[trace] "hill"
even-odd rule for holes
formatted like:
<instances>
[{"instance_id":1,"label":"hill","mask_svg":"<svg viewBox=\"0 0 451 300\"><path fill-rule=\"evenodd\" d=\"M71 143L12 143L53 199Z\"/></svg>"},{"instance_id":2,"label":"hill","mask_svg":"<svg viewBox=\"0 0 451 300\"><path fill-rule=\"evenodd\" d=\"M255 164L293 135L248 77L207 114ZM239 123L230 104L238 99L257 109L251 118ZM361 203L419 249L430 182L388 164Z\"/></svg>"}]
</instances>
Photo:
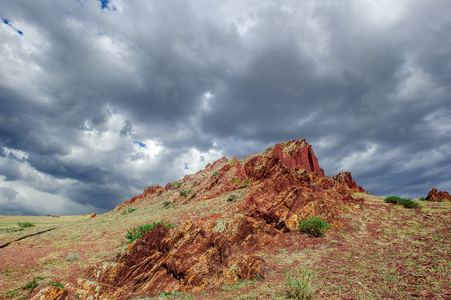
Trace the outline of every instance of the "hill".
<instances>
[{"instance_id":1,"label":"hill","mask_svg":"<svg viewBox=\"0 0 451 300\"><path fill-rule=\"evenodd\" d=\"M424 203L423 210L409 210L370 195L354 182L350 173L341 173L332 177L325 176L311 147L304 139L275 145L261 153L248 156L240 160L222 158L198 172L164 186L147 187L143 193L125 202L109 213L99 216L55 217L0 217L1 259L3 297L22 297L32 289L20 289L34 280L37 286L27 295L36 299L142 299L146 297L216 299L269 299L286 297L285 279L298 276L289 272L302 269L314 273L312 280L318 282L315 293L319 298L348 297L371 299L375 294L384 297L445 297L451 292L446 270L449 266L450 208L448 203ZM323 238L310 237L296 231L299 221L308 217L318 217L328 222L332 227ZM153 228L134 241L134 236L142 224L152 224ZM12 227L12 221L34 223L37 227L22 229Z\"/></svg>"}]
</instances>

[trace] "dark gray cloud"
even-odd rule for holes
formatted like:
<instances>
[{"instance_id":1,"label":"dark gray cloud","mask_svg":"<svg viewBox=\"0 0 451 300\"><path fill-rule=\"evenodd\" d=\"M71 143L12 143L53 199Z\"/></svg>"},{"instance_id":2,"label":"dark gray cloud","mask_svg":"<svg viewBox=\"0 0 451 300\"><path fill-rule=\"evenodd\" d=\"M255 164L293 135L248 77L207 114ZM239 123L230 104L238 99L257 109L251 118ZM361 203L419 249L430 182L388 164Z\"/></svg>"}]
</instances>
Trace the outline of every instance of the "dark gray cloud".
<instances>
[{"instance_id":1,"label":"dark gray cloud","mask_svg":"<svg viewBox=\"0 0 451 300\"><path fill-rule=\"evenodd\" d=\"M412 197L424 196L433 187L450 191L451 181L446 171L451 167L450 75L451 71L451 40L447 38L451 29L451 5L446 1L311 1L256 2L242 1L147 1L18 1L2 2L0 37L0 211L4 214L64 214L105 212L141 191L148 185L165 184L198 170L221 156L238 156L263 151L274 143L305 138L312 146L328 176L343 171L351 171L357 182L376 195L395 194Z\"/></svg>"}]
</instances>

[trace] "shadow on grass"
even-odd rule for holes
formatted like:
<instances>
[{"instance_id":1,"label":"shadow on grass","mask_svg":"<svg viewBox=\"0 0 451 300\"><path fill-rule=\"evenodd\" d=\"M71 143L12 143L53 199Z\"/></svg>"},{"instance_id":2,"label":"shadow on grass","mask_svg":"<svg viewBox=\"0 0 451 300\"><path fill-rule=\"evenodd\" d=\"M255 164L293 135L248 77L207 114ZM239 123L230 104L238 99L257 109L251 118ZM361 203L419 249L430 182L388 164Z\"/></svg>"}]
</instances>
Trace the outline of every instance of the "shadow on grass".
<instances>
[{"instance_id":1,"label":"shadow on grass","mask_svg":"<svg viewBox=\"0 0 451 300\"><path fill-rule=\"evenodd\" d=\"M21 237L18 239L14 241L12 241L0 246L0 249L7 247L9 245L14 242L17 242L26 238L42 234L53 230L57 229L57 227L53 228L52 228L42 231L32 234Z\"/></svg>"}]
</instances>

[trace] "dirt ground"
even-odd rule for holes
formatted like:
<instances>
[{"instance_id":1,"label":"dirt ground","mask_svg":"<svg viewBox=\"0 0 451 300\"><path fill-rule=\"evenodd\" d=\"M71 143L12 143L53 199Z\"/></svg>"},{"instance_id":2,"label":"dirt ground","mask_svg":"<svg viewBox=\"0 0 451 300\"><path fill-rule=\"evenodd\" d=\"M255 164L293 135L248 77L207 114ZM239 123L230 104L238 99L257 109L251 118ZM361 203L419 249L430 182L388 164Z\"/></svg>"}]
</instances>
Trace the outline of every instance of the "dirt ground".
<instances>
[{"instance_id":1,"label":"dirt ground","mask_svg":"<svg viewBox=\"0 0 451 300\"><path fill-rule=\"evenodd\" d=\"M419 201L423 208L417 211L397 205L385 203L382 198L366 195L359 195L365 198L364 204L349 208L340 217L345 225L340 228L333 228L322 238L311 238L293 231L282 235L272 247L259 253L271 267L272 273L263 280L250 280L195 294L174 293L170 295L161 293L155 299L285 299L287 287L284 271L289 272L302 269L309 271L316 288L314 294L316 299L451 299L451 202L434 203ZM41 288L50 284L77 285L77 278L86 278L87 269L105 260L112 259L124 246L126 229L145 223L164 220L169 223L179 223L193 216L219 210L221 201L213 199L207 203L190 204L177 208L165 208L160 202L135 204L136 212L114 211L92 218L88 215L83 216L39 217L0 216L0 299L29 299ZM36 227L21 228L17 222L32 222ZM36 288L25 288L26 283L32 283L35 278Z\"/></svg>"}]
</instances>

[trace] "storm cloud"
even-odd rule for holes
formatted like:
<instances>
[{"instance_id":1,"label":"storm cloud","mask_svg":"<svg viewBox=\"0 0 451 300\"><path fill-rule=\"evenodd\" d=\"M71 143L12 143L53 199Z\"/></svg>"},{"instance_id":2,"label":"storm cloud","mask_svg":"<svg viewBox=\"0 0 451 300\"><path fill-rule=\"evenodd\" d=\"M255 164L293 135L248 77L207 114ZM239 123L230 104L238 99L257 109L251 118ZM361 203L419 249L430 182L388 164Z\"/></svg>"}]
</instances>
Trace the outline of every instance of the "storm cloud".
<instances>
[{"instance_id":1,"label":"storm cloud","mask_svg":"<svg viewBox=\"0 0 451 300\"><path fill-rule=\"evenodd\" d=\"M341 171L350 171L357 183L375 195L397 195L415 198L425 196L430 189L451 190L451 144L451 38L451 4L447 1L258 1L176 1L19 0L1 1L0 58L0 214L67 214L104 213L141 192L148 185L163 185L199 170L220 157L238 157L262 151L278 142L304 138L312 145L321 166L329 177Z\"/></svg>"}]
</instances>

